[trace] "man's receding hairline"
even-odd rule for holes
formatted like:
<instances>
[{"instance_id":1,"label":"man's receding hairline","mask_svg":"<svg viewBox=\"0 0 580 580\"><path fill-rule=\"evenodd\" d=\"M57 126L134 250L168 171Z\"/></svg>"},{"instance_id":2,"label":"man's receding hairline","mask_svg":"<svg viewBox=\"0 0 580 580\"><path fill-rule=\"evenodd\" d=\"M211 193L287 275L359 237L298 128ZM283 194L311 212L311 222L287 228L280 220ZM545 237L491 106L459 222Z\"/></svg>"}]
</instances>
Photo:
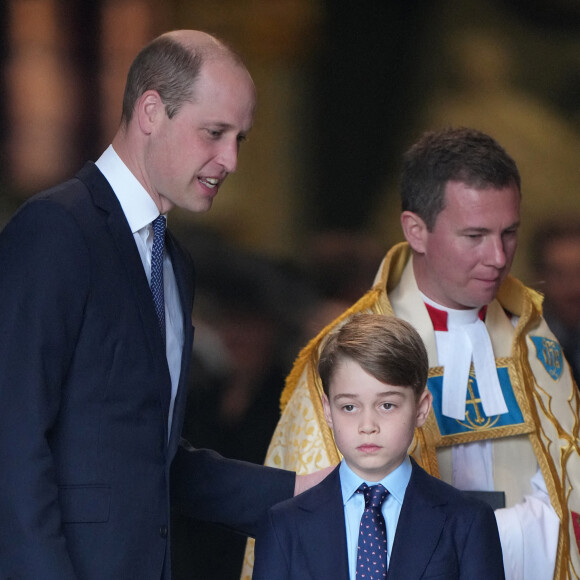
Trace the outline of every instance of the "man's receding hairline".
<instances>
[{"instance_id":1,"label":"man's receding hairline","mask_svg":"<svg viewBox=\"0 0 580 580\"><path fill-rule=\"evenodd\" d=\"M212 61L228 61L247 70L247 68L241 57L226 43L213 35L199 31L177 30L179 31L170 31L161 35L159 38L165 38L179 45L191 53L199 55L203 64ZM200 35L200 39L196 40L190 32L194 32Z\"/></svg>"}]
</instances>

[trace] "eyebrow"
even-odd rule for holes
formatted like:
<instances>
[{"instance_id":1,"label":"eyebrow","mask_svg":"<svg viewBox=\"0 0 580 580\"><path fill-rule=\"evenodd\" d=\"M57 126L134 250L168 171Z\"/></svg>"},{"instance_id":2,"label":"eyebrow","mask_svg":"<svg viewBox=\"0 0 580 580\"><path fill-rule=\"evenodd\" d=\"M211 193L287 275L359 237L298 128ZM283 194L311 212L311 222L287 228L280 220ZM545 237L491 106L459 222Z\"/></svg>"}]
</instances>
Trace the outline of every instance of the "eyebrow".
<instances>
[{"instance_id":1,"label":"eyebrow","mask_svg":"<svg viewBox=\"0 0 580 580\"><path fill-rule=\"evenodd\" d=\"M461 230L463 232L467 232L486 233L492 231L488 228L480 227L472 226L474 227L466 227ZM502 232L517 228L521 225L519 220L511 224L501 230Z\"/></svg>"},{"instance_id":2,"label":"eyebrow","mask_svg":"<svg viewBox=\"0 0 580 580\"><path fill-rule=\"evenodd\" d=\"M519 220L504 228L504 230L503 231L516 228L519 228L521 221Z\"/></svg>"},{"instance_id":3,"label":"eyebrow","mask_svg":"<svg viewBox=\"0 0 580 580\"><path fill-rule=\"evenodd\" d=\"M213 121L209 120L211 121L207 121L207 125L224 130L233 130L234 126L229 123L218 121ZM252 127L251 125L248 129L243 129L237 133L246 136L251 131Z\"/></svg>"},{"instance_id":4,"label":"eyebrow","mask_svg":"<svg viewBox=\"0 0 580 580\"><path fill-rule=\"evenodd\" d=\"M333 400L337 402L342 399L358 399L360 395L353 393L341 393L334 396ZM395 396L399 397L403 397L404 393L397 391L385 391L376 394L376 398L390 397Z\"/></svg>"}]
</instances>

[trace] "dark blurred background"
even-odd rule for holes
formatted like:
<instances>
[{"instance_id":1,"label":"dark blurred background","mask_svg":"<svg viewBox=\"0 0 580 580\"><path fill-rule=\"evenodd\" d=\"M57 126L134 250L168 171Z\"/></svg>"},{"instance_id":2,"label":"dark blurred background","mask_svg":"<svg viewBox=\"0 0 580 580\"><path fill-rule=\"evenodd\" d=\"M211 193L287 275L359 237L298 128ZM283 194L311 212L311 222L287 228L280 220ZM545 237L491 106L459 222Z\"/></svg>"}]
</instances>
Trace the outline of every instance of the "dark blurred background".
<instances>
[{"instance_id":1,"label":"dark blurred background","mask_svg":"<svg viewBox=\"0 0 580 580\"><path fill-rule=\"evenodd\" d=\"M347 232L371 237L385 248L399 239L397 181L401 153L424 129L446 125L471 125L493 134L517 160L523 175L525 202L521 254L515 265L518 274L527 276L526 247L534 222L547 214L576 211L580 172L580 1L572 0L230 0L8 0L0 4L0 90L0 226L26 196L73 173L87 159L96 159L107 145L119 122L122 90L128 65L140 46L167 28L195 27L214 32L234 44L245 57L259 91L259 108L251 139L242 149L239 172L228 181L210 213L202 216L175 214L171 220L214 227L236 245L277 257L303 256L320 232Z\"/></svg>"},{"instance_id":2,"label":"dark blurred background","mask_svg":"<svg viewBox=\"0 0 580 580\"><path fill-rule=\"evenodd\" d=\"M523 225L514 272L528 284L547 292L564 284L570 290L564 300L578 309L578 316L552 309L561 318L575 322L568 336L580 336L580 283L572 284L580 259L580 237L574 228L554 251L541 223L574 222L580 211L580 0L5 0L0 6L0 228L23 201L37 191L72 175L87 159L96 160L112 138L119 122L125 77L132 58L145 43L163 31L175 28L201 28L224 38L242 53L258 88L259 104L253 132L242 148L238 173L229 178L208 215L172 212L169 223L192 252L197 266L198 291L194 313L196 338L186 434L197 446L211 446L229 456L261 462L278 417L278 397L298 349L369 287L383 253L401 237L397 185L401 154L424 130L450 125L470 125L493 135L517 161L523 178ZM208 578L238 578L244 541L177 519L174 540L177 580L188 577L192 564ZM550 250L565 261L556 269ZM532 259L541 253L547 256L540 265Z\"/></svg>"}]
</instances>

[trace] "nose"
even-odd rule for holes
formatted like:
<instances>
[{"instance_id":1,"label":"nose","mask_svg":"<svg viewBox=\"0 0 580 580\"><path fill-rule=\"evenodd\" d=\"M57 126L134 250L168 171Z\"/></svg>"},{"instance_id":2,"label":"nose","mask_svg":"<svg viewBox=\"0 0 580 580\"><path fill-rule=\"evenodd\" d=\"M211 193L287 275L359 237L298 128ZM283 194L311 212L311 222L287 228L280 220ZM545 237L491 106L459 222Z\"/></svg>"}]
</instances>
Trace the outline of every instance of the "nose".
<instances>
[{"instance_id":1,"label":"nose","mask_svg":"<svg viewBox=\"0 0 580 580\"><path fill-rule=\"evenodd\" d=\"M486 265L492 266L498 269L502 268L507 264L506 251L504 246L504 242L501 236L490 236L486 245L486 253L485 257Z\"/></svg>"},{"instance_id":2,"label":"nose","mask_svg":"<svg viewBox=\"0 0 580 580\"><path fill-rule=\"evenodd\" d=\"M365 434L370 434L378 432L379 430L378 424L374 417L373 413L370 411L364 411L360 416L359 428L359 432Z\"/></svg>"},{"instance_id":3,"label":"nose","mask_svg":"<svg viewBox=\"0 0 580 580\"><path fill-rule=\"evenodd\" d=\"M228 173L232 173L236 171L237 167L238 154L238 150L239 146L237 140L229 140L224 142L220 150L218 158L218 162L223 166Z\"/></svg>"}]
</instances>

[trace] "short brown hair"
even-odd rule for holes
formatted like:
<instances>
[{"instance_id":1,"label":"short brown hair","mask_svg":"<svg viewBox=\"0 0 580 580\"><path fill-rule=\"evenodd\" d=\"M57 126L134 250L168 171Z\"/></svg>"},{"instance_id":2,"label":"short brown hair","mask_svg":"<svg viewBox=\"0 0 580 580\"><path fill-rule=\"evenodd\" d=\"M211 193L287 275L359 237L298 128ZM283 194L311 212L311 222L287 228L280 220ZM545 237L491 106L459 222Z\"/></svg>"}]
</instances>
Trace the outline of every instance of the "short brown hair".
<instances>
[{"instance_id":1,"label":"short brown hair","mask_svg":"<svg viewBox=\"0 0 580 580\"><path fill-rule=\"evenodd\" d=\"M143 48L135 58L128 73L123 100L122 121L126 126L131 120L135 104L142 94L149 90L154 90L158 92L165 106L167 116L171 119L175 116L184 103L194 101L194 86L206 61L216 57L229 59L234 63L245 68L241 58L230 45L214 36L206 34L206 39L195 44L183 42L169 32L156 38Z\"/></svg>"},{"instance_id":2,"label":"short brown hair","mask_svg":"<svg viewBox=\"0 0 580 580\"><path fill-rule=\"evenodd\" d=\"M407 386L412 388L417 399L424 390L428 375L428 357L423 341L412 325L397 317L374 314L357 314L330 335L322 350L318 365L318 370L325 394L329 396L330 383L340 362L346 359L352 360L360 365L362 369L379 381L394 386Z\"/></svg>"},{"instance_id":3,"label":"short brown hair","mask_svg":"<svg viewBox=\"0 0 580 580\"><path fill-rule=\"evenodd\" d=\"M516 163L492 137L475 129L460 127L427 132L404 154L401 181L401 192L402 210L414 212L424 221L429 231L432 231L438 215L445 207L446 184L451 181L461 182L474 189L501 188L513 185L521 192L521 179Z\"/></svg>"}]
</instances>

